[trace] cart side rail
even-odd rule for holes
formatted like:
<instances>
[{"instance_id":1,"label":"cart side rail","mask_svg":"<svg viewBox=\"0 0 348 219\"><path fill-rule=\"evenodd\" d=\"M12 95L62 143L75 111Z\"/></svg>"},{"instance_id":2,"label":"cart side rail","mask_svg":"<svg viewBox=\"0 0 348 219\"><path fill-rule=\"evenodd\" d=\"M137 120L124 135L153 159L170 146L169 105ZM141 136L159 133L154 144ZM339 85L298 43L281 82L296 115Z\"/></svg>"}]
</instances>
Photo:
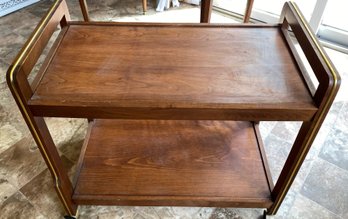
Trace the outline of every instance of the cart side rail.
<instances>
[{"instance_id":1,"label":"cart side rail","mask_svg":"<svg viewBox=\"0 0 348 219\"><path fill-rule=\"evenodd\" d=\"M14 60L7 73L7 80L10 85L16 83L26 83L25 79L31 72L38 59L42 53L56 28L60 24L63 30L67 25L67 21L70 20L70 16L68 10L65 0L57 0L50 9L37 26L17 56ZM26 94L26 99L30 98Z\"/></svg>"},{"instance_id":2,"label":"cart side rail","mask_svg":"<svg viewBox=\"0 0 348 219\"><path fill-rule=\"evenodd\" d=\"M319 107L323 101L325 102L324 98L325 94L331 90L336 90L337 92L340 82L340 77L335 68L322 47L320 43L311 29L309 25L295 3L290 1L290 2L285 3L282 11L280 21L282 30L285 36L289 35L288 34L288 27L290 26L309 63L319 83L319 85L314 95L314 100ZM290 38L286 37L289 44L293 42L289 42Z\"/></svg>"},{"instance_id":3,"label":"cart side rail","mask_svg":"<svg viewBox=\"0 0 348 219\"><path fill-rule=\"evenodd\" d=\"M288 27L290 26L303 51L315 74L320 84L314 94L314 100L318 107L318 110L312 119L303 123L296 138L288 157L277 181L272 192L272 196L274 203L271 208L268 209L267 214L274 215L285 197L300 168L323 122L338 91L340 83L340 77L306 21L295 3L291 2L288 2L284 5L281 17L282 29L284 35L288 35ZM286 36L287 41L290 45L290 38Z\"/></svg>"},{"instance_id":4,"label":"cart side rail","mask_svg":"<svg viewBox=\"0 0 348 219\"><path fill-rule=\"evenodd\" d=\"M27 103L33 93L33 90L28 81L28 77L46 45L59 24L65 29L67 26L67 22L70 18L65 0L56 0L44 18L40 22L15 59L12 65L10 66L6 76L8 85L19 108L40 151L52 175L57 193L69 215L74 216L77 212L77 205L72 200L73 187L65 170L61 159L44 120L42 117L34 117Z\"/></svg>"}]
</instances>

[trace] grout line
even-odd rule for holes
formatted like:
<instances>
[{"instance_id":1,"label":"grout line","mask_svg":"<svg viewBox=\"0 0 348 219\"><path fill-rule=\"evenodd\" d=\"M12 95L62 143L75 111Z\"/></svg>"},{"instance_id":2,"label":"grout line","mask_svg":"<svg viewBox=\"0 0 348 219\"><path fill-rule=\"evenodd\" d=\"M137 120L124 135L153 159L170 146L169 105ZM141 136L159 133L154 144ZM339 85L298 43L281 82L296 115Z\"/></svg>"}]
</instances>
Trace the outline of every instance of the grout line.
<instances>
[{"instance_id":1,"label":"grout line","mask_svg":"<svg viewBox=\"0 0 348 219\"><path fill-rule=\"evenodd\" d=\"M323 208L334 215L340 218L341 219L343 219L341 216L328 209L324 206L308 197L302 194L300 194L302 197L306 198L309 202L314 203L314 204L319 206Z\"/></svg>"},{"instance_id":2,"label":"grout line","mask_svg":"<svg viewBox=\"0 0 348 219\"><path fill-rule=\"evenodd\" d=\"M31 206L32 204L32 206L35 210L36 212L42 216L47 217L45 218L50 218L45 214L43 213L42 209L38 206L36 204L32 203L32 201L19 190L18 189L18 193L20 193L26 200Z\"/></svg>"},{"instance_id":3,"label":"grout line","mask_svg":"<svg viewBox=\"0 0 348 219\"><path fill-rule=\"evenodd\" d=\"M325 162L326 163L327 163L333 167L339 169L339 170L345 172L348 176L348 170L345 169L339 166L338 166L335 164L320 157L317 158Z\"/></svg>"}]
</instances>

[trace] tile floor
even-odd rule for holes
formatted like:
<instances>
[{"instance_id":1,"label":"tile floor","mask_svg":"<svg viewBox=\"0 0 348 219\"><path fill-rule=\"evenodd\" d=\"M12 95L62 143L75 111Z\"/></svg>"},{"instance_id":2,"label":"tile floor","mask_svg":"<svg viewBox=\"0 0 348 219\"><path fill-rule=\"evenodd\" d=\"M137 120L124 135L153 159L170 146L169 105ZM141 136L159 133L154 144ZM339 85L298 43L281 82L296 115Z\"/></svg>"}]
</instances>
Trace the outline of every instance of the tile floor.
<instances>
[{"instance_id":1,"label":"tile floor","mask_svg":"<svg viewBox=\"0 0 348 219\"><path fill-rule=\"evenodd\" d=\"M63 218L64 210L55 193L50 175L9 91L5 79L6 70L40 19L51 5L52 1L46 0L4 17L0 18L0 218ZM348 85L348 56L332 50L326 50L343 78L340 91L323 126L316 139L295 181L277 215L269 218L348 218L348 97L347 93ZM81 218L217 218L258 218L263 212L259 209L201 208L179 207L117 207L83 206L79 210ZM149 10L146 16L141 15L142 9L141 0L131 0L127 1L115 0L100 1L88 0L92 18L98 20L176 22L199 22L199 9L189 5L183 5L179 8L160 13L154 12L154 2L150 0L148 4ZM58 119L48 118L47 122L65 165L72 177L86 129L86 121L79 119ZM265 147L273 177L277 178L300 124L287 122L266 122L261 124ZM82 19L77 0L67 0L73 20L78 20ZM212 22L236 22L214 12ZM42 63L43 57L38 62Z\"/></svg>"}]
</instances>

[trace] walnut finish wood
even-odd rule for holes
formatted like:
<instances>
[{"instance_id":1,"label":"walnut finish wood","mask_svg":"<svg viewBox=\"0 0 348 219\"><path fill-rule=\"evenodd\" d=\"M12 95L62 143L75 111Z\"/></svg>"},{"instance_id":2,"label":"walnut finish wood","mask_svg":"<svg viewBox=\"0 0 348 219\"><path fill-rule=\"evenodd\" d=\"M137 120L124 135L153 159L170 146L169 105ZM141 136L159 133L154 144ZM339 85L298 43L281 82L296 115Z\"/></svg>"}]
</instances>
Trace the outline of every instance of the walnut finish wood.
<instances>
[{"instance_id":1,"label":"walnut finish wood","mask_svg":"<svg viewBox=\"0 0 348 219\"><path fill-rule=\"evenodd\" d=\"M70 216L76 213L77 206L73 199L82 204L188 205L232 207L268 207L268 214L275 214L291 185L331 105L340 85L340 77L293 2L285 4L280 26L254 25L162 24L139 24L129 23L115 24L104 22L70 22L65 0L57 0L26 43L7 73L7 81L13 95L53 177L57 193ZM136 184L137 175L129 175L119 178L109 169L108 174L117 180L134 179L123 188L117 187L117 191L128 192L136 191L133 196L119 195L91 194L87 191L97 192L111 188L95 188L78 180L74 193L70 182L43 118L39 116L86 117L96 123L95 133L87 138L81 155L80 164L81 175L105 184L95 177L94 173L106 175L92 165L114 168L114 164L128 168L118 168L121 172L145 169L136 173L145 175L157 167L155 174L162 174L183 181L175 185L163 178L161 182L162 190L138 190L127 186ZM257 127L247 122L205 121L134 121L142 118L155 119L219 120L228 119L257 121L262 120L300 120L304 121L288 158L276 184L273 188ZM319 81L319 86L312 99L307 88L295 59L298 61L287 31L290 25ZM27 77L58 23L63 27L62 32L46 60L42 70L31 87ZM90 153L105 153L118 159L106 160L91 156L83 156L89 152L88 144L92 145ZM232 183L220 185L208 177L208 184L199 184L205 175L214 174L219 181ZM119 137L104 144L112 147L97 148L98 134L103 142L114 136ZM154 194L159 191L175 191L170 196L146 195L149 191ZM176 147L157 147L166 144L165 139L178 143ZM92 118L129 118L133 121L117 120L97 120ZM127 154L144 155L137 159L128 160ZM189 177L180 178L188 169L193 178L192 182ZM152 185L148 180L139 184L144 187ZM144 135L128 136L137 130ZM157 146L149 149L150 138ZM113 145L121 143L123 138L123 144L115 149ZM126 153L115 155L122 148ZM146 159L151 152L155 159ZM170 171L166 173L159 167L165 167ZM184 167L183 172L172 171ZM257 187L253 179L260 183L261 187ZM154 38L159 47L153 47ZM194 158L181 162L181 158ZM104 130L114 129L104 135ZM200 193L194 197L195 188ZM192 196L182 196L186 191ZM172 190L163 190L164 185ZM188 153L180 157L185 149ZM132 124L138 124L133 128L129 128ZM226 154L223 149L231 149ZM236 186L241 188L234 193ZM182 39L174 44L176 38ZM164 135L156 135L167 131Z\"/></svg>"},{"instance_id":2,"label":"walnut finish wood","mask_svg":"<svg viewBox=\"0 0 348 219\"><path fill-rule=\"evenodd\" d=\"M42 31L36 36L37 40L32 43L31 46L30 50L23 63L22 62L20 67L27 75L28 76L29 75L37 60L40 56L43 50L47 44L50 38L50 37L56 29L58 25L67 23L67 20L70 20L70 16L66 3L65 4L64 0L62 4L60 4L59 9L55 11L55 13L50 16L49 20L45 21L42 18L41 22L46 24L43 27Z\"/></svg>"},{"instance_id":3,"label":"walnut finish wood","mask_svg":"<svg viewBox=\"0 0 348 219\"><path fill-rule=\"evenodd\" d=\"M76 165L76 169L75 174L73 179L73 183L74 189L76 186L78 177L80 173L83 163L83 161L87 147L88 143L88 140L90 136L93 127L94 121L95 120L88 120L88 126L86 136L82 146L80 152L79 158Z\"/></svg>"},{"instance_id":4,"label":"walnut finish wood","mask_svg":"<svg viewBox=\"0 0 348 219\"><path fill-rule=\"evenodd\" d=\"M272 192L272 196L275 202L268 210L267 214L275 215L280 206L296 176L319 130L331 106L340 86L340 77L333 65L318 41L295 3L289 2L284 5L281 17L281 21L283 24L283 32L287 32L289 26L290 26L299 42L320 84L314 96L314 100L316 101L319 107L318 111L311 121L305 122L302 125L283 168Z\"/></svg>"},{"instance_id":5,"label":"walnut finish wood","mask_svg":"<svg viewBox=\"0 0 348 219\"><path fill-rule=\"evenodd\" d=\"M62 26L61 31L60 31L58 36L55 40L46 57L37 74L33 80L31 84L31 89L35 91L42 78L54 55L59 45L62 41L63 37L68 29L68 27L69 26L66 25Z\"/></svg>"},{"instance_id":6,"label":"walnut finish wood","mask_svg":"<svg viewBox=\"0 0 348 219\"><path fill-rule=\"evenodd\" d=\"M89 204L93 203L104 204L131 205L173 205L196 206L213 206L266 207L272 204L266 175L252 123L248 122L197 121L141 120L95 120L88 142L73 198L76 203L83 204Z\"/></svg>"},{"instance_id":7,"label":"walnut finish wood","mask_svg":"<svg viewBox=\"0 0 348 219\"><path fill-rule=\"evenodd\" d=\"M260 158L261 156L264 167L265 172L270 191L273 191L274 187L274 185L269 167L269 166L265 150L264 149L264 145L262 139L262 138L259 127L259 122L254 122L254 129L257 141L258 141L259 148L260 154Z\"/></svg>"},{"instance_id":8,"label":"walnut finish wood","mask_svg":"<svg viewBox=\"0 0 348 219\"><path fill-rule=\"evenodd\" d=\"M93 118L136 119L164 119L175 120L173 119L182 120L234 120L251 121L260 120L271 121L308 120L313 114L313 110L300 109L300 111L296 109L277 109L271 110L249 109L206 109L202 108L180 109L175 109L167 108L163 109L153 108L133 108L101 107L82 107L84 106L76 107L71 106L65 107L51 107L49 106L41 107L30 106L33 113L38 116L53 117L63 117L86 118Z\"/></svg>"},{"instance_id":9,"label":"walnut finish wood","mask_svg":"<svg viewBox=\"0 0 348 219\"><path fill-rule=\"evenodd\" d=\"M66 3L64 0L58 0L53 5L44 18L40 22L31 36L23 47L18 55L13 62L8 71L6 77L8 85L28 127L51 173L58 196L69 215L74 216L77 211L77 206L71 199L73 188L59 155L45 122L43 118L34 116L30 110L27 104L28 99L32 96L33 92L30 86L27 78L36 62L46 45L52 34L57 27L57 25L61 25L63 30L66 29L67 20L70 18Z\"/></svg>"},{"instance_id":10,"label":"walnut finish wood","mask_svg":"<svg viewBox=\"0 0 348 219\"><path fill-rule=\"evenodd\" d=\"M253 26L246 28L230 26L218 26L204 27L188 25L162 26L143 24L128 26L114 24L109 26L95 25L70 25L45 74L29 103L35 115L50 116L50 112L58 113L58 116L100 118L104 117L146 119L158 116L159 119L188 119L184 113L192 115L191 119L233 119L254 120L258 119L272 120L310 120L317 109L286 44L279 27ZM97 117L90 116L90 112L95 112Z\"/></svg>"}]
</instances>

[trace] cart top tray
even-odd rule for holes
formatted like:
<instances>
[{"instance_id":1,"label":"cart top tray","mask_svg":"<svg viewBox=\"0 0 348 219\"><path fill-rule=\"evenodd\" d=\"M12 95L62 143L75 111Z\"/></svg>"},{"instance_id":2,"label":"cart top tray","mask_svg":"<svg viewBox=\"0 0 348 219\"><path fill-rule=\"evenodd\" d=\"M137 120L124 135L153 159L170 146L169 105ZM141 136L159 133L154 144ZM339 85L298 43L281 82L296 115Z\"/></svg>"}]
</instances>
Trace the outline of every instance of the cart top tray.
<instances>
[{"instance_id":1,"label":"cart top tray","mask_svg":"<svg viewBox=\"0 0 348 219\"><path fill-rule=\"evenodd\" d=\"M48 65L41 80L29 102L34 112L48 116L51 109L55 114L60 111L61 116L88 116L93 107L93 117L104 117L99 111L116 113L123 118L151 118L155 114L163 119L169 117L176 119L236 119L235 114L249 120L253 118L287 120L309 120L317 109L279 26L225 26L133 24L124 25L120 24L75 24L69 26ZM181 118L185 114L190 117Z\"/></svg>"}]
</instances>

